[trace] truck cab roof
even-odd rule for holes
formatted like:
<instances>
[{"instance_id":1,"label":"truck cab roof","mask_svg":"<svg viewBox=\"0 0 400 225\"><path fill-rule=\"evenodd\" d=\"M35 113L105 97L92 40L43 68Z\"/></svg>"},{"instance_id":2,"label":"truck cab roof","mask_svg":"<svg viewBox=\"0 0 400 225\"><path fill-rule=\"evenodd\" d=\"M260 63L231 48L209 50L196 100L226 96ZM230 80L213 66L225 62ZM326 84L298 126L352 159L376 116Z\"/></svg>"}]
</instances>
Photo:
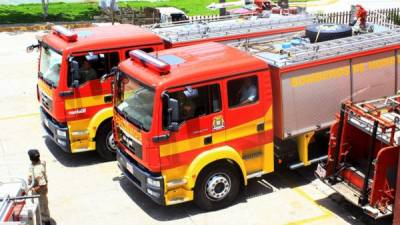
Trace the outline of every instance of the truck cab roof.
<instances>
[{"instance_id":1,"label":"truck cab roof","mask_svg":"<svg viewBox=\"0 0 400 225\"><path fill-rule=\"evenodd\" d=\"M120 69L124 72L138 79L142 82L150 86L163 86L163 88L168 88L179 87L190 84L193 84L215 80L225 77L265 70L268 68L267 64L263 61L244 52L232 47L217 43L206 43L174 49L163 50L152 55L170 65L169 73L162 75L150 68L137 63L130 59L126 60L120 64Z\"/></svg>"},{"instance_id":2,"label":"truck cab roof","mask_svg":"<svg viewBox=\"0 0 400 225\"><path fill-rule=\"evenodd\" d=\"M125 24L109 26L82 28L73 30L78 36L77 40L69 42L63 39L57 34L54 31L43 37L42 41L53 48L58 51L79 52L86 52L107 49L126 48L124 47L144 46L158 44L162 44L163 40L157 35L147 30L134 25Z\"/></svg>"}]
</instances>

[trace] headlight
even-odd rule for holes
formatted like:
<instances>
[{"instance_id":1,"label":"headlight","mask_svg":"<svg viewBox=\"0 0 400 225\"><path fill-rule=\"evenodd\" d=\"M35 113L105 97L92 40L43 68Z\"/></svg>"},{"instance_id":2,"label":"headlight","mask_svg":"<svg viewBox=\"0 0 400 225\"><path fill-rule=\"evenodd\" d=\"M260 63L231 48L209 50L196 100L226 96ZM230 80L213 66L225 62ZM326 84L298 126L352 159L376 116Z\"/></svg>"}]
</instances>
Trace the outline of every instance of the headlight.
<instances>
[{"instance_id":1,"label":"headlight","mask_svg":"<svg viewBox=\"0 0 400 225\"><path fill-rule=\"evenodd\" d=\"M151 179L152 178L147 178L147 183L152 186L156 187L160 187L160 181Z\"/></svg>"},{"instance_id":2,"label":"headlight","mask_svg":"<svg viewBox=\"0 0 400 225\"><path fill-rule=\"evenodd\" d=\"M127 143L129 147L133 147L133 142L130 140L128 140Z\"/></svg>"},{"instance_id":3,"label":"headlight","mask_svg":"<svg viewBox=\"0 0 400 225\"><path fill-rule=\"evenodd\" d=\"M58 139L57 138L57 142L61 145L66 146L66 142L62 140Z\"/></svg>"},{"instance_id":4,"label":"headlight","mask_svg":"<svg viewBox=\"0 0 400 225\"><path fill-rule=\"evenodd\" d=\"M63 137L66 138L67 136L67 135L66 131L58 130L57 130L56 134L57 132L57 136Z\"/></svg>"},{"instance_id":5,"label":"headlight","mask_svg":"<svg viewBox=\"0 0 400 225\"><path fill-rule=\"evenodd\" d=\"M147 189L147 192L151 195L158 198L159 196L160 198L160 194L156 192L151 190L152 189Z\"/></svg>"}]
</instances>

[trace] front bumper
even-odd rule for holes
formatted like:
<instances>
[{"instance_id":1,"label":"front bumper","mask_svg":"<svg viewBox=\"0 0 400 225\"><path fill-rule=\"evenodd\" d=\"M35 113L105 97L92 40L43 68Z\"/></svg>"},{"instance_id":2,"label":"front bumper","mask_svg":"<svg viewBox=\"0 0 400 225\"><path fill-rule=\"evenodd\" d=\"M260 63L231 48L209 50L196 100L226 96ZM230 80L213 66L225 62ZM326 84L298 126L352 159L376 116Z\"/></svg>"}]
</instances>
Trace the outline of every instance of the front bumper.
<instances>
[{"instance_id":1,"label":"front bumper","mask_svg":"<svg viewBox=\"0 0 400 225\"><path fill-rule=\"evenodd\" d=\"M125 153L122 150L118 149L116 154L119 168L128 179L138 188L153 200L157 203L161 205L165 205L164 188L164 180L162 176L157 174L152 173L139 165L139 164ZM154 182L159 182L159 186L154 186L148 183L148 179L150 179Z\"/></svg>"},{"instance_id":2,"label":"front bumper","mask_svg":"<svg viewBox=\"0 0 400 225\"><path fill-rule=\"evenodd\" d=\"M68 127L59 123L56 122L48 113L43 110L45 109L40 108L40 110L42 125L48 135L62 150L66 152L71 153L71 149L68 130ZM59 134L64 132L65 136Z\"/></svg>"}]
</instances>

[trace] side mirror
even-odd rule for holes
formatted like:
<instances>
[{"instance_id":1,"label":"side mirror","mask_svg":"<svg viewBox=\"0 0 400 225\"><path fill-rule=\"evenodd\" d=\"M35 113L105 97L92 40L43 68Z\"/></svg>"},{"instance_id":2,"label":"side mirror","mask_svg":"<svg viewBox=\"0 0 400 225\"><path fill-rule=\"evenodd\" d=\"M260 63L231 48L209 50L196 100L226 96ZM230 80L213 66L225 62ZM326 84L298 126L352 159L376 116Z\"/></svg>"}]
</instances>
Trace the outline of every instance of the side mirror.
<instances>
[{"instance_id":1,"label":"side mirror","mask_svg":"<svg viewBox=\"0 0 400 225\"><path fill-rule=\"evenodd\" d=\"M40 47L40 44L35 44L31 45L26 48L26 52L29 53L33 52L34 50L35 49Z\"/></svg>"},{"instance_id":2,"label":"side mirror","mask_svg":"<svg viewBox=\"0 0 400 225\"><path fill-rule=\"evenodd\" d=\"M168 130L173 131L178 131L179 129L179 104L178 100L171 98L169 98L168 101L168 111L169 117Z\"/></svg>"},{"instance_id":3,"label":"side mirror","mask_svg":"<svg viewBox=\"0 0 400 225\"><path fill-rule=\"evenodd\" d=\"M72 81L71 86L75 88L79 86L79 80L81 79L79 71L79 63L77 61L73 60L71 60L70 63L70 74L72 78Z\"/></svg>"}]
</instances>

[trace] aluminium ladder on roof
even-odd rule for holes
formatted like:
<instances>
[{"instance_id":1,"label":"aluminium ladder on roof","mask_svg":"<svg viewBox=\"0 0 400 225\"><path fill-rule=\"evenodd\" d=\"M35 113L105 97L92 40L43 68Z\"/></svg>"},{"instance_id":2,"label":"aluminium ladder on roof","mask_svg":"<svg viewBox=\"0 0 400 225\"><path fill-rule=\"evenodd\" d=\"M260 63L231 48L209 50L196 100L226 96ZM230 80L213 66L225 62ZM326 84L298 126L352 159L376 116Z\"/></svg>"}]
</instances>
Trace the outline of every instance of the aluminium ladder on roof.
<instances>
[{"instance_id":1,"label":"aluminium ladder on roof","mask_svg":"<svg viewBox=\"0 0 400 225\"><path fill-rule=\"evenodd\" d=\"M210 38L216 38L226 36L240 35L244 34L262 32L270 30L306 26L314 23L316 17L309 15L296 15L296 16L261 18L256 18L252 17L241 19L234 19L226 20L184 24L159 28L152 28L152 32L155 33L171 43L176 43L200 40Z\"/></svg>"},{"instance_id":2,"label":"aluminium ladder on roof","mask_svg":"<svg viewBox=\"0 0 400 225\"><path fill-rule=\"evenodd\" d=\"M281 67L289 66L308 62L328 58L364 51L375 49L400 43L400 28L387 31L365 34L318 43L310 44L312 43L307 43L292 47L292 48L286 51L279 60L272 60L264 55L263 52L256 52L257 56L266 60L276 66Z\"/></svg>"}]
</instances>

